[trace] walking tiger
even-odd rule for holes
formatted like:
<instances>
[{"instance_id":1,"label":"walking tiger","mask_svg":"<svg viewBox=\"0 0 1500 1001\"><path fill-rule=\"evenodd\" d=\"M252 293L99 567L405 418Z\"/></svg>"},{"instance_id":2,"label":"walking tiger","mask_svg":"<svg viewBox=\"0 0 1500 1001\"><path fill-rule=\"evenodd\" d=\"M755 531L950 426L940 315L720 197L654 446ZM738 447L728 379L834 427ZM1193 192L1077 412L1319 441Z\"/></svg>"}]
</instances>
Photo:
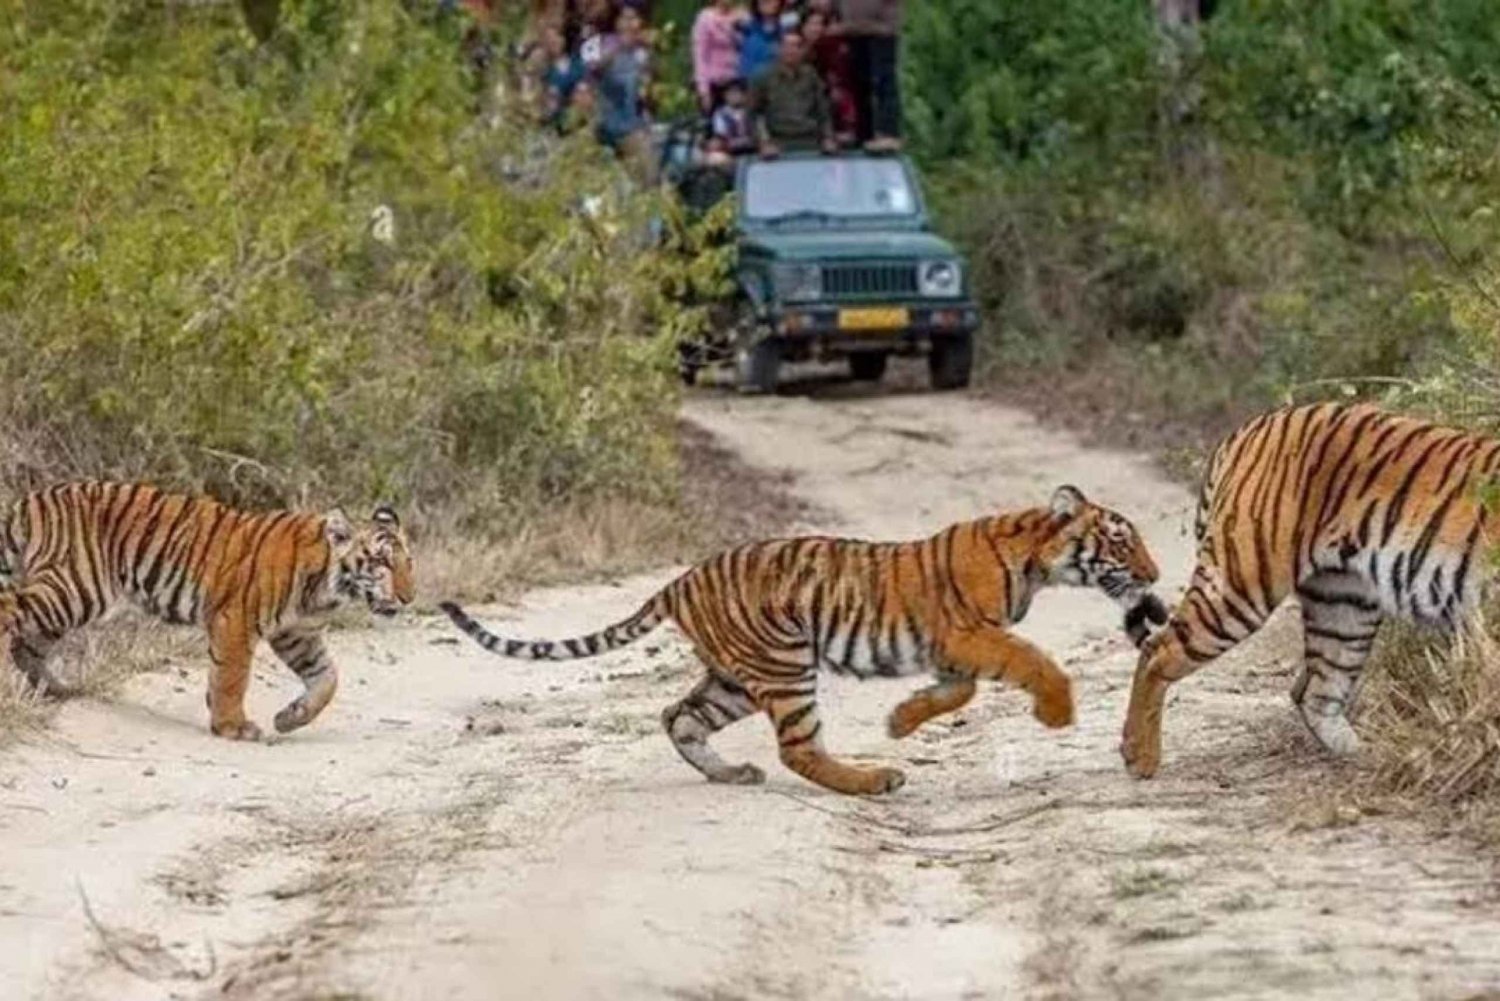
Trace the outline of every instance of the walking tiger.
<instances>
[{"instance_id":1,"label":"walking tiger","mask_svg":"<svg viewBox=\"0 0 1500 1001\"><path fill-rule=\"evenodd\" d=\"M663 725L680 755L711 781L746 784L764 781L762 770L750 764L728 765L706 743L713 733L759 710L767 713L776 728L781 760L792 772L841 793L878 794L899 789L905 777L897 768L858 768L831 757L822 746L816 692L818 668L865 677L937 672L937 683L906 698L888 717L890 735L903 738L931 717L960 708L970 700L980 679L1007 680L1031 694L1036 718L1049 727L1067 726L1075 716L1069 679L1046 654L1007 628L1022 619L1039 588L1059 584L1097 587L1126 607L1126 629L1139 645L1148 620L1162 622L1166 609L1149 589L1159 572L1136 529L1121 515L1088 502L1077 489L1058 488L1049 506L957 524L923 541L886 543L810 537L747 544L720 554L680 575L627 619L590 635L561 641L522 641L494 636L452 602L441 605L460 629L490 651L513 659L558 660L588 657L626 645L671 618L692 644L708 672L686 697L663 711Z\"/></svg>"},{"instance_id":2,"label":"walking tiger","mask_svg":"<svg viewBox=\"0 0 1500 1001\"><path fill-rule=\"evenodd\" d=\"M7 654L39 690L65 692L45 666L49 651L66 633L100 619L127 600L168 623L204 625L212 662L207 697L213 734L232 739L258 740L261 730L245 717L243 704L254 647L261 637L304 684L306 691L275 715L275 728L282 733L305 726L325 708L335 692L338 677L314 621L343 601L364 601L375 614L391 615L414 598L412 563L405 535L392 508L381 506L357 531L340 510L321 515L283 511L254 514L234 510L210 498L166 493L146 484L91 482L61 485L27 495L14 504L0 526L0 578L9 588L0 592L0 655Z\"/></svg>"},{"instance_id":3,"label":"walking tiger","mask_svg":"<svg viewBox=\"0 0 1500 1001\"><path fill-rule=\"evenodd\" d=\"M1500 470L1500 440L1389 413L1368 404L1320 404L1287 407L1255 418L1225 438L1214 451L1202 484L1197 514L1198 563L1183 597L1164 628L1143 646L1135 673L1121 748L1127 767L1137 777L1150 777L1160 767L1162 711L1168 688L1253 634L1285 597L1295 594L1303 612L1305 664L1290 693L1306 725L1325 748L1339 755L1354 752L1359 743L1348 717L1353 692L1382 619L1392 615L1452 631L1465 620L1491 573L1491 552L1500 524L1482 502L1479 489Z\"/></svg>"}]
</instances>

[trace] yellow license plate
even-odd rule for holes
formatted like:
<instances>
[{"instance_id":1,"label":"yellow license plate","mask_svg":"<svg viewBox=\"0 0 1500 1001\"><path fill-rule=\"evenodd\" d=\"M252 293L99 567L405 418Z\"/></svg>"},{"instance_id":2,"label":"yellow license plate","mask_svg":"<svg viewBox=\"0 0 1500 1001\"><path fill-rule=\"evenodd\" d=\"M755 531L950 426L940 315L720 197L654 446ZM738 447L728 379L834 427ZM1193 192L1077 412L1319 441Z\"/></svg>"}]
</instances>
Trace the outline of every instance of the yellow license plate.
<instances>
[{"instance_id":1,"label":"yellow license plate","mask_svg":"<svg viewBox=\"0 0 1500 1001\"><path fill-rule=\"evenodd\" d=\"M910 319L909 310L902 308L852 308L839 310L838 321L840 329L845 330L867 331L900 329L909 325Z\"/></svg>"}]
</instances>

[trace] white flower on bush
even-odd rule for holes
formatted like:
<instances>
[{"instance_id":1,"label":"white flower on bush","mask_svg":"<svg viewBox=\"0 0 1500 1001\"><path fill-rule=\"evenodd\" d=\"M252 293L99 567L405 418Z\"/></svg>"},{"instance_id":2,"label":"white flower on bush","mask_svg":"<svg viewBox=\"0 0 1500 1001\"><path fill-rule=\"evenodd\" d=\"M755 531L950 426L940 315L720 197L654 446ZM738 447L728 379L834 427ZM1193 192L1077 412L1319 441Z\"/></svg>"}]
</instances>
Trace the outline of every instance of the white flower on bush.
<instances>
[{"instance_id":1,"label":"white flower on bush","mask_svg":"<svg viewBox=\"0 0 1500 1001\"><path fill-rule=\"evenodd\" d=\"M396 239L396 227L394 213L390 206L385 204L379 204L371 211L369 231L372 238L378 242L387 246L393 246Z\"/></svg>"}]
</instances>

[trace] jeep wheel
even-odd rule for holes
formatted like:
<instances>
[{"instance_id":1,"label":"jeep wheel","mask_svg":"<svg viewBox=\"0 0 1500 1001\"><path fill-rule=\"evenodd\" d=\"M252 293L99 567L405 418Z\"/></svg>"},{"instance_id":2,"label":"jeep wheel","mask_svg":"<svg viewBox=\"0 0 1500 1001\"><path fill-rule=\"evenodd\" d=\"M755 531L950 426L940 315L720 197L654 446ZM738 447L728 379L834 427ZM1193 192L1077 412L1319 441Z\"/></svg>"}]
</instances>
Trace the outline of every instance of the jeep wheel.
<instances>
[{"instance_id":1,"label":"jeep wheel","mask_svg":"<svg viewBox=\"0 0 1500 1001\"><path fill-rule=\"evenodd\" d=\"M948 337L935 337L932 342L928 360L931 387L937 390L951 390L967 387L970 381L973 357L972 334L964 333Z\"/></svg>"},{"instance_id":2,"label":"jeep wheel","mask_svg":"<svg viewBox=\"0 0 1500 1001\"><path fill-rule=\"evenodd\" d=\"M858 352L848 355L849 367L853 378L858 381L877 382L883 378L886 370L889 355L884 352Z\"/></svg>"},{"instance_id":3,"label":"jeep wheel","mask_svg":"<svg viewBox=\"0 0 1500 1001\"><path fill-rule=\"evenodd\" d=\"M736 353L737 386L740 392L771 394L776 392L781 361L780 347L772 340L759 340L739 348Z\"/></svg>"},{"instance_id":4,"label":"jeep wheel","mask_svg":"<svg viewBox=\"0 0 1500 1001\"><path fill-rule=\"evenodd\" d=\"M678 371L683 384L690 387L695 385L700 371L704 366L703 361L703 351L700 346L687 343L683 343L679 345Z\"/></svg>"}]
</instances>

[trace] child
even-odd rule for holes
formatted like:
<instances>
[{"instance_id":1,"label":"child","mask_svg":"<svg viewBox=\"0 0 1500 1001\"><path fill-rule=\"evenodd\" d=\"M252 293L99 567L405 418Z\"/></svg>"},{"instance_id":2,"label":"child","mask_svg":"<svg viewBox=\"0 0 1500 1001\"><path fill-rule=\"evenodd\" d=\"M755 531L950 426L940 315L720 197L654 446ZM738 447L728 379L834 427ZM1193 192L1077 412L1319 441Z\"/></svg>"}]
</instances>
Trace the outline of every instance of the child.
<instances>
[{"instance_id":1,"label":"child","mask_svg":"<svg viewBox=\"0 0 1500 1001\"><path fill-rule=\"evenodd\" d=\"M784 32L781 23L782 0L756 0L754 15L740 25L740 50L739 77L750 83L775 64Z\"/></svg>"},{"instance_id":2,"label":"child","mask_svg":"<svg viewBox=\"0 0 1500 1001\"><path fill-rule=\"evenodd\" d=\"M746 103L747 93L743 80L730 80L723 89L723 103L714 113L711 120L711 149L720 149L733 155L739 155L751 152L755 149L756 143Z\"/></svg>"},{"instance_id":3,"label":"child","mask_svg":"<svg viewBox=\"0 0 1500 1001\"><path fill-rule=\"evenodd\" d=\"M736 76L740 57L738 27L747 15L744 11L733 6L734 0L710 0L697 15L692 31L692 45L694 68L694 80L702 112L707 115L713 112L717 91Z\"/></svg>"}]
</instances>

